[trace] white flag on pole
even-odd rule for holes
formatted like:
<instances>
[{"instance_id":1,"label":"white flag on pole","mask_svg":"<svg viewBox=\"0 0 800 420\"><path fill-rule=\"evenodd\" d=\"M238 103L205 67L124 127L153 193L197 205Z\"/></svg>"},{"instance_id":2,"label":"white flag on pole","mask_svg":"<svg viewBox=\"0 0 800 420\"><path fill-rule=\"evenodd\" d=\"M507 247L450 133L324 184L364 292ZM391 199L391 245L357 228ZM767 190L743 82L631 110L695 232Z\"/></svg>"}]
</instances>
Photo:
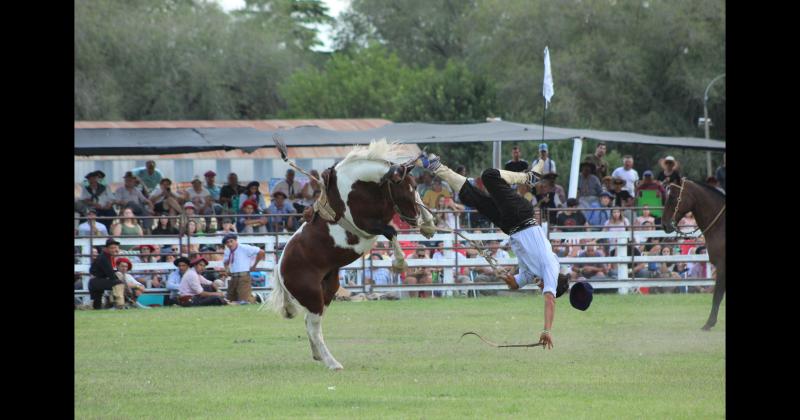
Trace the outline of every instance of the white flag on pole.
<instances>
[{"instance_id":1,"label":"white flag on pole","mask_svg":"<svg viewBox=\"0 0 800 420\"><path fill-rule=\"evenodd\" d=\"M543 95L546 101L546 109L554 93L553 82L552 78L550 62L549 50L547 45L544 50L544 72L543 91Z\"/></svg>"}]
</instances>

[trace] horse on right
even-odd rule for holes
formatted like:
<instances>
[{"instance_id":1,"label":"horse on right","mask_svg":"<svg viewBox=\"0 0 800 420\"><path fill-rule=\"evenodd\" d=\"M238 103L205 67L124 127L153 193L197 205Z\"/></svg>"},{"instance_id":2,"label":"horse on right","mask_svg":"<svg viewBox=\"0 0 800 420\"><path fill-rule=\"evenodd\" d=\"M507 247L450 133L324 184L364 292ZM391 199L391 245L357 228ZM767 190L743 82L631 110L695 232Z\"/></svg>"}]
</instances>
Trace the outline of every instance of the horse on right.
<instances>
[{"instance_id":1,"label":"horse on right","mask_svg":"<svg viewBox=\"0 0 800 420\"><path fill-rule=\"evenodd\" d=\"M711 312L707 321L702 329L708 331L716 324L719 307L725 292L726 269L725 264L725 217L726 199L725 194L712 187L696 183L685 178L681 178L680 183L670 183L667 188L667 197L662 217L662 224L664 232L671 233L678 230L677 223L689 212L693 213L698 227L705 237L709 260L716 268L716 283L714 289Z\"/></svg>"}]
</instances>

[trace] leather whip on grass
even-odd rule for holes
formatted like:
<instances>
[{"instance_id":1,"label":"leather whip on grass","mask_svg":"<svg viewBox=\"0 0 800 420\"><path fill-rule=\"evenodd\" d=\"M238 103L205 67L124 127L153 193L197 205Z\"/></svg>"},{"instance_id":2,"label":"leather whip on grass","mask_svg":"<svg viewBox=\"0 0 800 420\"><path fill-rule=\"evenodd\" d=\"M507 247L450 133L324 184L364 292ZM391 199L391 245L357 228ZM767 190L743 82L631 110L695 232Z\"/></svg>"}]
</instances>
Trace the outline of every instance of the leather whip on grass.
<instances>
[{"instance_id":1,"label":"leather whip on grass","mask_svg":"<svg viewBox=\"0 0 800 420\"><path fill-rule=\"evenodd\" d=\"M470 331L462 334L459 340L459 343L463 337L470 334L477 336L481 340L487 344L493 347L498 348L521 347L532 347L541 346L544 344L540 342L528 344L520 344L498 345L498 344L486 339L477 333Z\"/></svg>"}]
</instances>

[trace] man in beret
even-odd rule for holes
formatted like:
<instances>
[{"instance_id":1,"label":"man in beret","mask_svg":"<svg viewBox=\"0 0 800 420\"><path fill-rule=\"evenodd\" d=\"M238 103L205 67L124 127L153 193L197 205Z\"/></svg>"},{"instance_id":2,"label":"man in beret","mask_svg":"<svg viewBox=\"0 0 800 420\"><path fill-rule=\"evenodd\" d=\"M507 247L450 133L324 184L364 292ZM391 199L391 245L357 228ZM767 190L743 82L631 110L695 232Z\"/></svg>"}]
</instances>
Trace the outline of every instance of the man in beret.
<instances>
[{"instance_id":1,"label":"man in beret","mask_svg":"<svg viewBox=\"0 0 800 420\"><path fill-rule=\"evenodd\" d=\"M235 301L251 303L255 302L252 291L250 272L255 271L258 263L264 259L265 255L265 251L256 246L238 243L238 236L235 234L227 234L222 238L222 243L225 247L223 258L226 274L230 275L226 298L230 301Z\"/></svg>"},{"instance_id":2,"label":"man in beret","mask_svg":"<svg viewBox=\"0 0 800 420\"><path fill-rule=\"evenodd\" d=\"M186 256L180 256L173 261L173 263L178 269L172 272L171 272L167 279L166 288L169 290L170 294L167 305L178 304L178 300L181 281L184 274L186 273L190 266L191 261Z\"/></svg>"},{"instance_id":3,"label":"man in beret","mask_svg":"<svg viewBox=\"0 0 800 420\"><path fill-rule=\"evenodd\" d=\"M224 305L228 303L225 299L222 292L218 292L214 286L213 282L202 276L208 261L202 257L198 257L190 262L188 271L187 269L183 275L179 287L179 304L182 306L201 306Z\"/></svg>"},{"instance_id":4,"label":"man in beret","mask_svg":"<svg viewBox=\"0 0 800 420\"><path fill-rule=\"evenodd\" d=\"M116 256L119 252L119 247L120 243L109 237L103 250L92 263L89 271L92 277L89 281L88 286L92 302L93 308L97 310L102 308L102 297L105 290L111 290L116 310L125 308L124 294L126 284L123 277L117 275L116 266Z\"/></svg>"}]
</instances>

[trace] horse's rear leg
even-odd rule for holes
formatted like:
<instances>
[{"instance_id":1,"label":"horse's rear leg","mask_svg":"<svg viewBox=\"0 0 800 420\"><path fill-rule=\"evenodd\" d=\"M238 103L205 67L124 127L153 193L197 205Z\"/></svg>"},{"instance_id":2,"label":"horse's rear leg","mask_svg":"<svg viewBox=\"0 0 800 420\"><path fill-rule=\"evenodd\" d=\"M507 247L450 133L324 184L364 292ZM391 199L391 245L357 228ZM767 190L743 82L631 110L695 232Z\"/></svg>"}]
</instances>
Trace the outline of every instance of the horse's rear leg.
<instances>
[{"instance_id":1,"label":"horse's rear leg","mask_svg":"<svg viewBox=\"0 0 800 420\"><path fill-rule=\"evenodd\" d=\"M708 331L715 326L721 301L725 292L725 279L724 272L718 269L717 274L717 279L714 290L711 313L706 323L702 328L702 330Z\"/></svg>"},{"instance_id":2,"label":"horse's rear leg","mask_svg":"<svg viewBox=\"0 0 800 420\"><path fill-rule=\"evenodd\" d=\"M315 360L322 360L329 369L336 370L342 370L342 366L331 354L324 341L321 328L321 320L325 308L331 301L338 286L337 273L334 271L323 276L322 282L316 275L312 276L309 272L302 276L303 281L286 285L292 294L308 311L305 317L307 332L312 350L312 355ZM301 274L295 278L300 279Z\"/></svg>"}]
</instances>

